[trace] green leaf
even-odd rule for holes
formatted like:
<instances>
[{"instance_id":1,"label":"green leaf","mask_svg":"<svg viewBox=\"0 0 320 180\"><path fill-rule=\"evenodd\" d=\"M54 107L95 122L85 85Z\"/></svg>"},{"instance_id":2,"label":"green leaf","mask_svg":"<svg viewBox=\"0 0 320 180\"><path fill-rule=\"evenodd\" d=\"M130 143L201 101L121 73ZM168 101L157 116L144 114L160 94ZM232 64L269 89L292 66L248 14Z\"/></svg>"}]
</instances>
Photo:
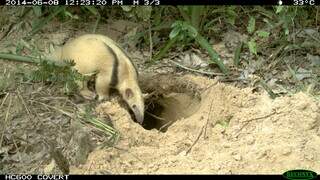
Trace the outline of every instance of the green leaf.
<instances>
[{"instance_id":1,"label":"green leaf","mask_svg":"<svg viewBox=\"0 0 320 180\"><path fill-rule=\"evenodd\" d=\"M289 35L289 29L287 28L285 28L285 35Z\"/></svg>"},{"instance_id":2,"label":"green leaf","mask_svg":"<svg viewBox=\"0 0 320 180\"><path fill-rule=\"evenodd\" d=\"M151 18L152 8L151 6L139 6L135 8L136 11L135 11L137 15L137 17L144 20L144 21L148 21Z\"/></svg>"},{"instance_id":3,"label":"green leaf","mask_svg":"<svg viewBox=\"0 0 320 180\"><path fill-rule=\"evenodd\" d=\"M248 42L248 46L251 53L257 55L257 53L256 44L254 39L252 39Z\"/></svg>"},{"instance_id":4,"label":"green leaf","mask_svg":"<svg viewBox=\"0 0 320 180\"><path fill-rule=\"evenodd\" d=\"M74 14L76 15L71 14L69 11L66 10L63 12L65 16L70 18L73 19L79 19L78 15Z\"/></svg>"},{"instance_id":5,"label":"green leaf","mask_svg":"<svg viewBox=\"0 0 320 180\"><path fill-rule=\"evenodd\" d=\"M265 38L269 37L270 33L266 31L257 31L258 36L264 38Z\"/></svg>"},{"instance_id":6,"label":"green leaf","mask_svg":"<svg viewBox=\"0 0 320 180\"><path fill-rule=\"evenodd\" d=\"M229 72L229 71L226 66L225 66L217 53L212 47L208 40L203 37L202 37L199 33L195 39L198 44L207 51L210 57L211 62L212 62L218 65L220 69L224 74L228 74Z\"/></svg>"},{"instance_id":7,"label":"green leaf","mask_svg":"<svg viewBox=\"0 0 320 180\"><path fill-rule=\"evenodd\" d=\"M219 124L223 127L226 128L228 127L229 123L228 121L224 120L219 120L218 123Z\"/></svg>"},{"instance_id":8,"label":"green leaf","mask_svg":"<svg viewBox=\"0 0 320 180\"><path fill-rule=\"evenodd\" d=\"M84 6L85 8L89 10L92 14L96 16L97 15L100 13L98 11L95 7L91 6Z\"/></svg>"},{"instance_id":9,"label":"green leaf","mask_svg":"<svg viewBox=\"0 0 320 180\"><path fill-rule=\"evenodd\" d=\"M236 17L234 16L229 16L226 18L226 22L232 25L235 25L236 19Z\"/></svg>"},{"instance_id":10,"label":"green leaf","mask_svg":"<svg viewBox=\"0 0 320 180\"><path fill-rule=\"evenodd\" d=\"M181 29L182 23L183 25L182 21L175 21L171 26L171 28L174 28L180 26Z\"/></svg>"},{"instance_id":11,"label":"green leaf","mask_svg":"<svg viewBox=\"0 0 320 180\"><path fill-rule=\"evenodd\" d=\"M234 56L234 63L236 67L238 67L240 63L240 54L242 49L243 43L240 43L240 44L236 49Z\"/></svg>"},{"instance_id":12,"label":"green leaf","mask_svg":"<svg viewBox=\"0 0 320 180\"><path fill-rule=\"evenodd\" d=\"M283 9L283 6L277 6L276 9L276 14L280 13Z\"/></svg>"},{"instance_id":13,"label":"green leaf","mask_svg":"<svg viewBox=\"0 0 320 180\"><path fill-rule=\"evenodd\" d=\"M32 7L34 12L37 17L41 17L42 13L42 11L41 6L34 6Z\"/></svg>"},{"instance_id":14,"label":"green leaf","mask_svg":"<svg viewBox=\"0 0 320 180\"><path fill-rule=\"evenodd\" d=\"M251 16L249 20L249 21L248 25L247 30L250 34L254 32L255 28L255 18Z\"/></svg>"},{"instance_id":15,"label":"green leaf","mask_svg":"<svg viewBox=\"0 0 320 180\"><path fill-rule=\"evenodd\" d=\"M126 12L128 12L132 10L132 6L121 6L122 9Z\"/></svg>"},{"instance_id":16,"label":"green leaf","mask_svg":"<svg viewBox=\"0 0 320 180\"><path fill-rule=\"evenodd\" d=\"M237 17L237 13L235 11L235 7L233 6L231 6L227 8L227 10L226 15L227 13L226 20L227 22L233 25L235 25L235 22Z\"/></svg>"},{"instance_id":17,"label":"green leaf","mask_svg":"<svg viewBox=\"0 0 320 180\"><path fill-rule=\"evenodd\" d=\"M188 34L189 36L195 38L196 37L198 33L196 29L197 28L192 27L194 26L189 25L187 26Z\"/></svg>"},{"instance_id":18,"label":"green leaf","mask_svg":"<svg viewBox=\"0 0 320 180\"><path fill-rule=\"evenodd\" d=\"M176 37L177 37L180 32L181 29L179 28L175 28L170 32L169 37L171 39L172 39Z\"/></svg>"}]
</instances>

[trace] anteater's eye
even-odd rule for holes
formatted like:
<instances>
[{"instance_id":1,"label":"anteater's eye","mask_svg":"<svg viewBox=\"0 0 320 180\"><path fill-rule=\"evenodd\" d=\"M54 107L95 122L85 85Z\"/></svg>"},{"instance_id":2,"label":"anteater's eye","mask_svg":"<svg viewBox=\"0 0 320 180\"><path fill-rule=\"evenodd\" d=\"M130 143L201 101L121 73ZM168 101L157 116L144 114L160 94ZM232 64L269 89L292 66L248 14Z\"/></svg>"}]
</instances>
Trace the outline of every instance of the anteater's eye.
<instances>
[{"instance_id":1,"label":"anteater's eye","mask_svg":"<svg viewBox=\"0 0 320 180\"><path fill-rule=\"evenodd\" d=\"M134 109L138 108L137 107L135 104L131 107Z\"/></svg>"},{"instance_id":2,"label":"anteater's eye","mask_svg":"<svg viewBox=\"0 0 320 180\"><path fill-rule=\"evenodd\" d=\"M128 88L125 90L125 92L126 98L129 99L133 97L134 95L132 89Z\"/></svg>"}]
</instances>

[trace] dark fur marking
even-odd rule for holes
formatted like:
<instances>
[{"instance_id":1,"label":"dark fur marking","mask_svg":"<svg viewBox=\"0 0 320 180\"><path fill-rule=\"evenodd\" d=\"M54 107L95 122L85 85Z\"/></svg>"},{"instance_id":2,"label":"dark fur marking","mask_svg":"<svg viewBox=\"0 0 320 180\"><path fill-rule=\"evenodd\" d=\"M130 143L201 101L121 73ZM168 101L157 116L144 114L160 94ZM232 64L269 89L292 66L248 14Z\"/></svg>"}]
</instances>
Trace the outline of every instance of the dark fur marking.
<instances>
[{"instance_id":1,"label":"dark fur marking","mask_svg":"<svg viewBox=\"0 0 320 180\"><path fill-rule=\"evenodd\" d=\"M116 87L118 84L118 72L119 60L115 52L105 43L104 43L106 47L111 53L114 58L113 58L114 60L112 72L111 82L110 83L110 87Z\"/></svg>"},{"instance_id":2,"label":"dark fur marking","mask_svg":"<svg viewBox=\"0 0 320 180\"><path fill-rule=\"evenodd\" d=\"M116 44L115 44L126 57L130 62L134 68L137 76L138 76L138 72L136 67L132 61L131 58L129 58L128 54L120 47Z\"/></svg>"}]
</instances>

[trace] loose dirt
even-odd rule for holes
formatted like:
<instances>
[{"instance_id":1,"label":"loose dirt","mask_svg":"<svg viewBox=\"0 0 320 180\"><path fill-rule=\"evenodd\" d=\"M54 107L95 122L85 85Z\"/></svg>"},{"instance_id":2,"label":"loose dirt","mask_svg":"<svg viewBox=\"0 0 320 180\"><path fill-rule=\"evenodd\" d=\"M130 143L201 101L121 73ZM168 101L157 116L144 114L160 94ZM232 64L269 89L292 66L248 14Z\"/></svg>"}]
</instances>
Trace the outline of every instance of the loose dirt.
<instances>
[{"instance_id":1,"label":"loose dirt","mask_svg":"<svg viewBox=\"0 0 320 180\"><path fill-rule=\"evenodd\" d=\"M106 171L110 173L136 173L140 174L151 173L161 174L174 173L180 174L184 173L191 174L236 174L240 173L251 174L279 174L291 169L310 169L320 173L320 114L319 103L304 93L298 93L291 96L280 97L273 100L269 98L267 94L252 93L251 88L239 89L204 77L193 75L186 75L174 78L178 83L184 82L195 87L194 91L200 93L200 99L186 93L167 92L173 89L169 86L162 91L162 98L152 101L162 105L162 111L158 113L155 119L174 121L164 132L159 130L159 126L155 125L153 129L147 130L132 120L130 114L114 100L99 105L95 110L101 114L109 114L115 126L121 133L120 141L115 147L97 150L93 151L84 165L71 168L71 173L80 174L92 174ZM165 76L158 79L154 75L151 85L166 86ZM187 92L188 88L179 90Z\"/></svg>"}]
</instances>

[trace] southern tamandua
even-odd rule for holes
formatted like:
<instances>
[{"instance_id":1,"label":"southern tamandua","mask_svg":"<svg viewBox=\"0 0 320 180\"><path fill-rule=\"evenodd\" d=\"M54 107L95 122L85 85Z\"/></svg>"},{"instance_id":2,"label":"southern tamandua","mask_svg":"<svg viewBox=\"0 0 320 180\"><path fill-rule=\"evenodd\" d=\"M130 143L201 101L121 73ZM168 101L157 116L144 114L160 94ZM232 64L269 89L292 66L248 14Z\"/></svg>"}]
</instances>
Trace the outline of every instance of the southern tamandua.
<instances>
[{"instance_id":1,"label":"southern tamandua","mask_svg":"<svg viewBox=\"0 0 320 180\"><path fill-rule=\"evenodd\" d=\"M96 74L95 87L99 101L109 98L109 89L113 88L117 89L134 114L137 121L142 124L144 117L144 102L142 93L138 84L138 74L136 69L132 62L125 52L111 39L105 36L96 34L87 34L78 37L66 43L66 44L59 48L49 55L49 59L62 61L63 60L73 60L75 64L74 68L80 73L84 75L89 75ZM80 94L86 98L93 99L95 94L87 88L87 82L79 82L80 88Z\"/></svg>"}]
</instances>

